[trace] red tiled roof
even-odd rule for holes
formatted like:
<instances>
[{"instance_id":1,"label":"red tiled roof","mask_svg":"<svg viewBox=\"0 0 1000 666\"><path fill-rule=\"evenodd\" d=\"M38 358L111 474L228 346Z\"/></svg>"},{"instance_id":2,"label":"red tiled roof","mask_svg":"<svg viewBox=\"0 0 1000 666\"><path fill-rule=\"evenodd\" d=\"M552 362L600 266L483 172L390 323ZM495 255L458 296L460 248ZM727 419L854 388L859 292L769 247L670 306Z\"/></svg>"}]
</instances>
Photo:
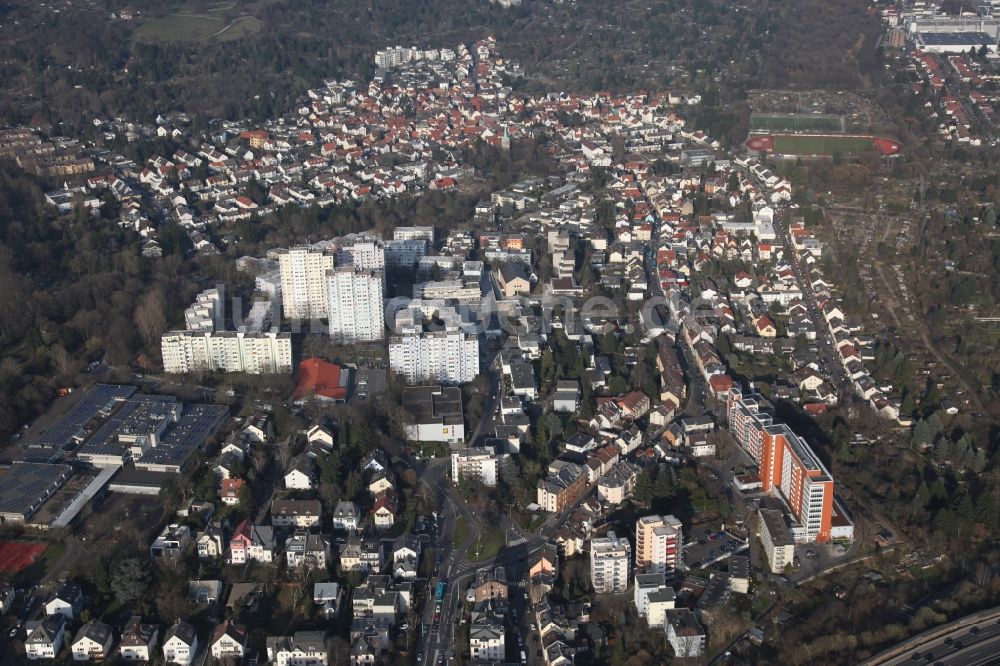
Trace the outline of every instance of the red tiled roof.
<instances>
[{"instance_id":1,"label":"red tiled roof","mask_svg":"<svg viewBox=\"0 0 1000 666\"><path fill-rule=\"evenodd\" d=\"M299 373L297 386L293 394L293 400L298 400L309 395L335 400L346 400L347 388L342 384L341 367L316 357L312 357L302 361L299 365Z\"/></svg>"}]
</instances>

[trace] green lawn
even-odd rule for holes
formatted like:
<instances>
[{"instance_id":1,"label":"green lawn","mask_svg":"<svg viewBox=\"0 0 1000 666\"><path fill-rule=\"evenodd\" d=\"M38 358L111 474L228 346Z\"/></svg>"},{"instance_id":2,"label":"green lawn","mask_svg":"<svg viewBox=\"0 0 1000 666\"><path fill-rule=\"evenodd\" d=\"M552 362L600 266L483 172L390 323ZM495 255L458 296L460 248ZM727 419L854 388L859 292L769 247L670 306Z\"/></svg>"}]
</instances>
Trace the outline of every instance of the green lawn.
<instances>
[{"instance_id":1,"label":"green lawn","mask_svg":"<svg viewBox=\"0 0 1000 666\"><path fill-rule=\"evenodd\" d=\"M209 10L205 13L183 10L147 21L137 27L133 35L135 40L148 42L161 41L189 42L214 40L227 41L236 40L260 32L264 24L258 18L251 16L240 16L229 22L219 14L218 10Z\"/></svg>"},{"instance_id":2,"label":"green lawn","mask_svg":"<svg viewBox=\"0 0 1000 666\"><path fill-rule=\"evenodd\" d=\"M197 41L206 40L226 26L226 22L220 18L201 15L186 15L170 14L165 16L145 22L136 29L134 35L135 39L141 41Z\"/></svg>"},{"instance_id":3,"label":"green lawn","mask_svg":"<svg viewBox=\"0 0 1000 666\"><path fill-rule=\"evenodd\" d=\"M457 547L464 543L469 538L469 528L464 518L460 516L456 519L453 541L453 547Z\"/></svg>"},{"instance_id":4,"label":"green lawn","mask_svg":"<svg viewBox=\"0 0 1000 666\"><path fill-rule=\"evenodd\" d=\"M467 556L470 561L479 562L493 558L505 544L503 531L499 529L492 529L481 536L480 540L474 542Z\"/></svg>"},{"instance_id":5,"label":"green lawn","mask_svg":"<svg viewBox=\"0 0 1000 666\"><path fill-rule=\"evenodd\" d=\"M790 155L832 155L836 153L847 155L873 151L873 144L871 139L866 137L835 136L776 135L773 137L774 153Z\"/></svg>"}]
</instances>

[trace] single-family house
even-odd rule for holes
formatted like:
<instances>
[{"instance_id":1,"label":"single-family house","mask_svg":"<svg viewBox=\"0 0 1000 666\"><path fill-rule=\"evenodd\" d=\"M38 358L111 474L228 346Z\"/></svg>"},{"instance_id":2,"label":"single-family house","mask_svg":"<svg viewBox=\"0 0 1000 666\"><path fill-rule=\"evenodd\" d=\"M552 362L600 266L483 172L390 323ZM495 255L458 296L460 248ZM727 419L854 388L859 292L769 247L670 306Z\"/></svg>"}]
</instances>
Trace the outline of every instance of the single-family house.
<instances>
[{"instance_id":1,"label":"single-family house","mask_svg":"<svg viewBox=\"0 0 1000 666\"><path fill-rule=\"evenodd\" d=\"M183 666L189 666L198 649L198 643L196 631L192 625L183 621L179 621L169 628L165 634L162 650L164 659L167 663Z\"/></svg>"},{"instance_id":2,"label":"single-family house","mask_svg":"<svg viewBox=\"0 0 1000 666\"><path fill-rule=\"evenodd\" d=\"M114 639L112 629L109 625L96 620L92 620L81 627L72 642L72 655L74 661L102 661L110 656Z\"/></svg>"}]
</instances>

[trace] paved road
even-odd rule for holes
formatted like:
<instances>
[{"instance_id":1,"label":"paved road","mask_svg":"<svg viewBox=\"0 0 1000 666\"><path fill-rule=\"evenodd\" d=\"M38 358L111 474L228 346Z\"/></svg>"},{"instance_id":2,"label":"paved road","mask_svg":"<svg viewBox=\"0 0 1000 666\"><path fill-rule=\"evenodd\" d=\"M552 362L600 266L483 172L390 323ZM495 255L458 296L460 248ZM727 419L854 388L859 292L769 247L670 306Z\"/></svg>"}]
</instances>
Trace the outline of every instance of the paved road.
<instances>
[{"instance_id":1,"label":"paved road","mask_svg":"<svg viewBox=\"0 0 1000 666\"><path fill-rule=\"evenodd\" d=\"M983 666L1000 663L1000 607L968 616L949 624L928 631L864 662L863 666L901 666L905 664L932 664L944 666Z\"/></svg>"},{"instance_id":2,"label":"paved road","mask_svg":"<svg viewBox=\"0 0 1000 666\"><path fill-rule=\"evenodd\" d=\"M776 218L774 227L778 240L783 246L786 259L790 262L803 295L803 303L807 306L817 334L816 342L821 356L825 362L827 372L831 375L842 402L853 394L852 383L843 367L839 353L825 317L818 309L817 302L810 283L799 262L788 232L787 213L781 213Z\"/></svg>"}]
</instances>

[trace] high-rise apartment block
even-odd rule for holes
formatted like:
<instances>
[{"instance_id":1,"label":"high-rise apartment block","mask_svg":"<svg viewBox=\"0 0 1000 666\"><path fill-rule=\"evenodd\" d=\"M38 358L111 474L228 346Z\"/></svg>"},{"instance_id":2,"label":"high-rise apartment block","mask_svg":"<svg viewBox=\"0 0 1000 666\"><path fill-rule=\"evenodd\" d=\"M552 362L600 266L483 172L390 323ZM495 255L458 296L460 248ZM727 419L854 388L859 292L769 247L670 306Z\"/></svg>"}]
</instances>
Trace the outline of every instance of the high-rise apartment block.
<instances>
[{"instance_id":1,"label":"high-rise apartment block","mask_svg":"<svg viewBox=\"0 0 1000 666\"><path fill-rule=\"evenodd\" d=\"M349 265L337 267L327 274L328 294L328 325L330 336L339 342L376 341L384 338L383 272L376 270L365 270Z\"/></svg>"},{"instance_id":2,"label":"high-rise apartment block","mask_svg":"<svg viewBox=\"0 0 1000 666\"><path fill-rule=\"evenodd\" d=\"M306 246L301 246L279 251L279 267L281 279L282 299L285 317L291 319L326 318L328 314L328 298L327 273L334 269L334 255L327 251Z\"/></svg>"},{"instance_id":3,"label":"high-rise apartment block","mask_svg":"<svg viewBox=\"0 0 1000 666\"><path fill-rule=\"evenodd\" d=\"M834 479L806 442L784 424L775 422L769 414L760 411L760 404L754 399L744 396L740 390L732 389L728 401L728 417L730 430L737 441L758 465L762 491L780 495L797 523L792 526L792 535L797 542L828 542L831 538L831 528L834 511Z\"/></svg>"},{"instance_id":4,"label":"high-rise apartment block","mask_svg":"<svg viewBox=\"0 0 1000 666\"><path fill-rule=\"evenodd\" d=\"M626 538L618 538L613 531L609 531L606 537L592 539L590 556L591 560L591 581L596 593L621 593L627 589L629 581L631 554L631 546Z\"/></svg>"},{"instance_id":5,"label":"high-rise apartment block","mask_svg":"<svg viewBox=\"0 0 1000 666\"><path fill-rule=\"evenodd\" d=\"M389 338L389 361L391 370L405 377L407 382L432 381L445 384L458 384L472 382L479 373L479 337L473 332L469 331L456 310L439 301L414 301L406 308L396 313L395 328L398 334Z\"/></svg>"},{"instance_id":6,"label":"high-rise apartment block","mask_svg":"<svg viewBox=\"0 0 1000 666\"><path fill-rule=\"evenodd\" d=\"M680 566L682 562L683 531L681 521L672 515L663 516L652 515L639 518L636 523L636 541L635 560L636 570L646 573L673 574Z\"/></svg>"},{"instance_id":7,"label":"high-rise apartment block","mask_svg":"<svg viewBox=\"0 0 1000 666\"><path fill-rule=\"evenodd\" d=\"M242 372L249 374L269 374L290 373L292 369L292 347L290 334L269 329L273 315L273 305L267 301L256 301L237 331L222 330L224 311L224 290L222 285L199 294L193 304L185 312L185 330L166 331L161 338L161 353L165 372L178 374L205 371Z\"/></svg>"}]
</instances>

